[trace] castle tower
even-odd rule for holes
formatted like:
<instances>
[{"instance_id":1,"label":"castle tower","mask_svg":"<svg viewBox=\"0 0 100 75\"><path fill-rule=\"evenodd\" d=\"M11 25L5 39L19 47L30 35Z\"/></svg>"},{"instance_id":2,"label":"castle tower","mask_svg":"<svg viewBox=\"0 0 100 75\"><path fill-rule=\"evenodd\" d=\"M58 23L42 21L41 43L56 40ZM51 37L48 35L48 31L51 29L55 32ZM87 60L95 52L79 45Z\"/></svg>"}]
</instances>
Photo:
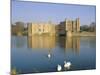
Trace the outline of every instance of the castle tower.
<instances>
[{"instance_id":1,"label":"castle tower","mask_svg":"<svg viewBox=\"0 0 100 75\"><path fill-rule=\"evenodd\" d=\"M66 31L68 31L72 32L72 21L70 20L65 20L65 26L66 24L65 28L66 26Z\"/></svg>"},{"instance_id":2,"label":"castle tower","mask_svg":"<svg viewBox=\"0 0 100 75\"><path fill-rule=\"evenodd\" d=\"M76 20L76 24L77 32L81 31L80 30L80 19L78 17Z\"/></svg>"},{"instance_id":3,"label":"castle tower","mask_svg":"<svg viewBox=\"0 0 100 75\"><path fill-rule=\"evenodd\" d=\"M28 29L28 36L31 36L32 34L32 23L27 23Z\"/></svg>"},{"instance_id":4,"label":"castle tower","mask_svg":"<svg viewBox=\"0 0 100 75\"><path fill-rule=\"evenodd\" d=\"M66 32L66 36L72 36L72 21L70 20L65 20L65 25L66 29L65 27Z\"/></svg>"},{"instance_id":5,"label":"castle tower","mask_svg":"<svg viewBox=\"0 0 100 75\"><path fill-rule=\"evenodd\" d=\"M72 27L72 31L75 32L77 32L76 21L73 21Z\"/></svg>"}]
</instances>

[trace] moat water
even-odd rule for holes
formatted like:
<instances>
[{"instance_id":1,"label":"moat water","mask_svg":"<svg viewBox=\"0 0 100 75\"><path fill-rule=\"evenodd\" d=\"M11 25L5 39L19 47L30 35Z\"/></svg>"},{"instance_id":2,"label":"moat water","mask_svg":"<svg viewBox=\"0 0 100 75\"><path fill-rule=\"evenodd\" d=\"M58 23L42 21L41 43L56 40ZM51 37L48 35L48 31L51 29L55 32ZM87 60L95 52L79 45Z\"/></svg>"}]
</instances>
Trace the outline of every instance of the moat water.
<instances>
[{"instance_id":1,"label":"moat water","mask_svg":"<svg viewBox=\"0 0 100 75\"><path fill-rule=\"evenodd\" d=\"M66 37L62 36L60 37L42 36L35 36L31 37L23 36L12 36L11 39L11 69L13 69L15 68L17 72L21 74L28 73L33 73L50 72L56 72L57 70L57 66L59 63L62 67L62 70L60 71L64 71L68 70L69 71L80 70L95 69L96 67L96 37ZM63 64L64 66L64 61L69 61L71 62L71 66L70 69L64 69ZM48 54L50 54L50 57L48 57Z\"/></svg>"}]
</instances>

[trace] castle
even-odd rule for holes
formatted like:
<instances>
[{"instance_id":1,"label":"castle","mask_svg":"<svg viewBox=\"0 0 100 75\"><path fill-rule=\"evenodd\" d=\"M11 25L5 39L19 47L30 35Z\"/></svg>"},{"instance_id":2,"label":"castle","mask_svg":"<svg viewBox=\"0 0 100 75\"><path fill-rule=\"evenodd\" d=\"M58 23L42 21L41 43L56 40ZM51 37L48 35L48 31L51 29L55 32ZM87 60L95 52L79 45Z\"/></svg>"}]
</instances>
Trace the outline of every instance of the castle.
<instances>
[{"instance_id":1,"label":"castle","mask_svg":"<svg viewBox=\"0 0 100 75\"><path fill-rule=\"evenodd\" d=\"M49 23L28 23L28 35L30 36L39 34L38 35L46 34L53 35L55 34L55 25L51 23L47 22Z\"/></svg>"},{"instance_id":2,"label":"castle","mask_svg":"<svg viewBox=\"0 0 100 75\"><path fill-rule=\"evenodd\" d=\"M71 36L72 34L72 32L74 32L78 33L80 30L80 19L78 18L75 19L77 20L73 20L65 19L65 21L59 23L56 28L58 29L56 29L58 34L61 35L62 33L62 35L66 34L67 36Z\"/></svg>"},{"instance_id":3,"label":"castle","mask_svg":"<svg viewBox=\"0 0 100 75\"><path fill-rule=\"evenodd\" d=\"M80 31L80 19L79 18L75 18L77 19L73 21L73 20L64 19L66 20L62 22L60 22L60 23L56 25L50 22L46 23L30 23L26 24L28 25L28 36L37 35L47 34L50 35L63 35L72 36L72 32L76 32L76 33Z\"/></svg>"}]
</instances>

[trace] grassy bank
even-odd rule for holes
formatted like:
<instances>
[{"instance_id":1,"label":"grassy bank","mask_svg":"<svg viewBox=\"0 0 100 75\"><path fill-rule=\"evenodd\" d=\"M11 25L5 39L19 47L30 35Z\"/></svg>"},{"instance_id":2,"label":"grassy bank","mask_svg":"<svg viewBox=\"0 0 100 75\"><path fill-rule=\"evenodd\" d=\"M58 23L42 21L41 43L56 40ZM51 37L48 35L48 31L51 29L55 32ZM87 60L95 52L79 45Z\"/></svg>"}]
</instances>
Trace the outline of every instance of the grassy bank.
<instances>
[{"instance_id":1,"label":"grassy bank","mask_svg":"<svg viewBox=\"0 0 100 75\"><path fill-rule=\"evenodd\" d=\"M73 31L72 36L96 36L96 32L80 32L76 33L74 32Z\"/></svg>"}]
</instances>

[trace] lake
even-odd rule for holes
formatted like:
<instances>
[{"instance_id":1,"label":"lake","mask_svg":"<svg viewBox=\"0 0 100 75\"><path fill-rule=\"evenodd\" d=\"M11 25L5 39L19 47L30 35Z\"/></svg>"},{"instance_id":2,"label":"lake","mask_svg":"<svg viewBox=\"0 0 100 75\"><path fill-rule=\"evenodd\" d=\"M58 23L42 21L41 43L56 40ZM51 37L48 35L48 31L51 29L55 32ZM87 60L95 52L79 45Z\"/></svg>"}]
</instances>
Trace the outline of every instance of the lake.
<instances>
[{"instance_id":1,"label":"lake","mask_svg":"<svg viewBox=\"0 0 100 75\"><path fill-rule=\"evenodd\" d=\"M11 36L11 69L16 68L16 71L21 74L34 73L51 72L56 72L57 70L57 66L59 63L62 67L62 71L69 71L80 70L95 69L96 67L96 37L68 37L62 36L58 37L50 36L34 36L30 37L24 36ZM64 66L64 61L69 62L67 61L71 62L71 67L69 69L65 69ZM51 56L49 57L48 58L48 53Z\"/></svg>"}]
</instances>

